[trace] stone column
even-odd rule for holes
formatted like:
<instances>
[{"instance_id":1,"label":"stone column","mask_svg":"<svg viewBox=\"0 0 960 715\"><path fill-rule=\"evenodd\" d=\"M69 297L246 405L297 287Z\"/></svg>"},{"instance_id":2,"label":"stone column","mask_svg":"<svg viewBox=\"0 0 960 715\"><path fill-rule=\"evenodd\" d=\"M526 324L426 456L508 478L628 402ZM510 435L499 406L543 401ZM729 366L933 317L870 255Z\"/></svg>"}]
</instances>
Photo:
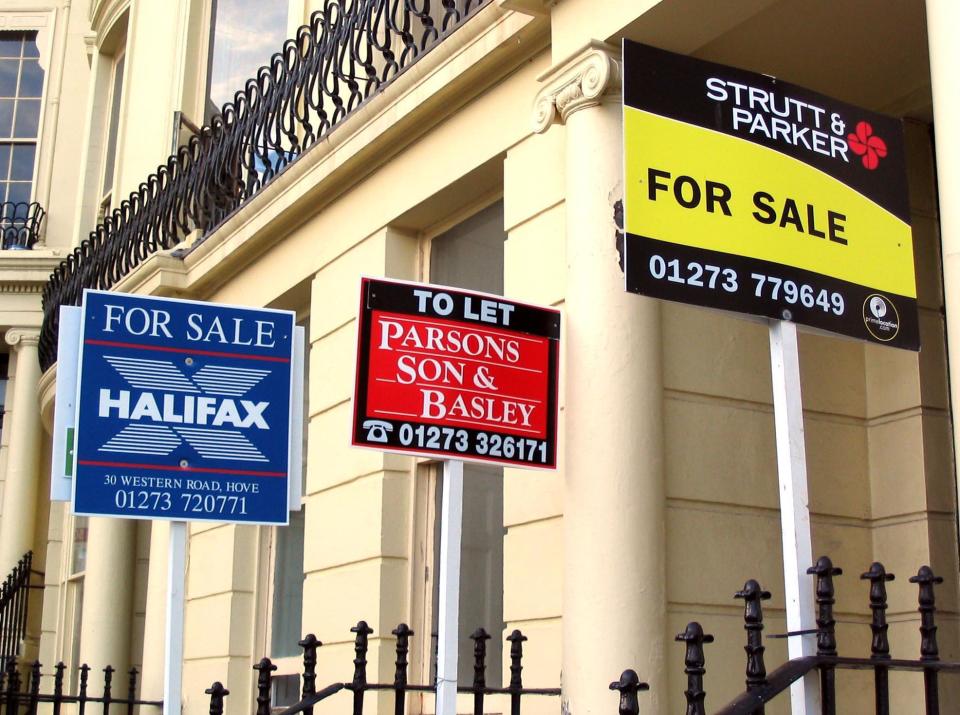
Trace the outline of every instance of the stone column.
<instances>
[{"instance_id":1,"label":"stone column","mask_svg":"<svg viewBox=\"0 0 960 715\"><path fill-rule=\"evenodd\" d=\"M125 683L126 674L130 667L130 652L136 536L136 522L132 520L100 517L91 517L89 521L86 568L82 610L81 637L79 653L81 663L87 663L92 669L90 695L102 694L102 668L111 664L117 671L118 682Z\"/></svg>"},{"instance_id":2,"label":"stone column","mask_svg":"<svg viewBox=\"0 0 960 715\"><path fill-rule=\"evenodd\" d=\"M25 552L34 548L34 536L36 520L42 428L37 387L41 374L38 359L39 330L32 328L11 328L4 337L16 354L16 363L11 411L9 447L4 489L2 515L0 519L0 578L5 577Z\"/></svg>"},{"instance_id":3,"label":"stone column","mask_svg":"<svg viewBox=\"0 0 960 715\"><path fill-rule=\"evenodd\" d=\"M960 47L956 40L956 29L960 23L960 8L954 0L926 0L927 24L934 118L937 177L945 301L952 404L955 455L960 453L960 338L960 138L954 130L960 120L960 96L956 89L956 70L960 65Z\"/></svg>"},{"instance_id":4,"label":"stone column","mask_svg":"<svg viewBox=\"0 0 960 715\"><path fill-rule=\"evenodd\" d=\"M643 713L661 713L667 700L664 655L666 632L665 547L660 306L656 301L626 293L617 249L614 204L622 198L622 120L619 52L600 42L593 42L540 77L544 85L535 102L535 131L547 131L553 122L566 125L566 244L568 268L565 307L565 384L563 660L564 711L574 715L607 714L615 704L606 688L628 666L651 684L651 693L643 695Z\"/></svg>"},{"instance_id":5,"label":"stone column","mask_svg":"<svg viewBox=\"0 0 960 715\"><path fill-rule=\"evenodd\" d=\"M151 529L145 623L144 628L142 665L141 698L159 700L163 699L165 661L165 631L166 619L168 552L170 529L169 522L157 520L152 522Z\"/></svg>"}]
</instances>

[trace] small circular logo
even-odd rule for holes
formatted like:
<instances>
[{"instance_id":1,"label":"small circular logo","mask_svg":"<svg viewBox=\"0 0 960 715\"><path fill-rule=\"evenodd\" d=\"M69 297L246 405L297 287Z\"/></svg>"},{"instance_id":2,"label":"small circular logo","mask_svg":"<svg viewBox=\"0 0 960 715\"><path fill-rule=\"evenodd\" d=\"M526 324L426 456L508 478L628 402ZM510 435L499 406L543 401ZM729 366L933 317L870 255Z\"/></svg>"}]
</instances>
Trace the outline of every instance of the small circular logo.
<instances>
[{"instance_id":1,"label":"small circular logo","mask_svg":"<svg viewBox=\"0 0 960 715\"><path fill-rule=\"evenodd\" d=\"M900 326L899 316L895 306L887 297L877 294L871 294L865 299L862 312L865 325L869 333L878 340L886 342L895 338L899 332Z\"/></svg>"},{"instance_id":2,"label":"small circular logo","mask_svg":"<svg viewBox=\"0 0 960 715\"><path fill-rule=\"evenodd\" d=\"M869 301L869 308L874 317L881 320L887 313L886 305L883 298L879 296L873 296Z\"/></svg>"}]
</instances>

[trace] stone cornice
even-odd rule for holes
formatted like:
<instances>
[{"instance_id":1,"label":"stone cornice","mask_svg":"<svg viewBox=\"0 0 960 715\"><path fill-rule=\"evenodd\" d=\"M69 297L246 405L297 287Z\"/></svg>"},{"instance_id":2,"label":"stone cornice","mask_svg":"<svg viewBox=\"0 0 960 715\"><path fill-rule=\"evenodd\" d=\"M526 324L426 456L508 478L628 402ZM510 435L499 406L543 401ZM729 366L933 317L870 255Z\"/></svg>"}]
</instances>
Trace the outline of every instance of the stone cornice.
<instances>
[{"instance_id":1,"label":"stone cornice","mask_svg":"<svg viewBox=\"0 0 960 715\"><path fill-rule=\"evenodd\" d=\"M4 337L7 344L18 350L24 347L32 347L36 348L39 342L40 332L39 328L15 327L7 331Z\"/></svg>"},{"instance_id":2,"label":"stone cornice","mask_svg":"<svg viewBox=\"0 0 960 715\"><path fill-rule=\"evenodd\" d=\"M0 251L0 294L37 294L41 293L51 274L57 267L63 259L63 250L45 248L29 251Z\"/></svg>"},{"instance_id":3,"label":"stone cornice","mask_svg":"<svg viewBox=\"0 0 960 715\"><path fill-rule=\"evenodd\" d=\"M549 15L550 9L558 0L496 0L500 7L506 10L510 10L533 16L545 16Z\"/></svg>"},{"instance_id":4,"label":"stone cornice","mask_svg":"<svg viewBox=\"0 0 960 715\"><path fill-rule=\"evenodd\" d=\"M0 294L41 294L45 284L46 278L35 281L7 281L0 279Z\"/></svg>"},{"instance_id":5,"label":"stone cornice","mask_svg":"<svg viewBox=\"0 0 960 715\"><path fill-rule=\"evenodd\" d=\"M572 113L586 107L598 105L606 98L613 98L620 93L622 73L618 49L600 41L591 41L587 46L566 60L553 67L538 78L543 85L534 102L533 130L538 133L544 132L555 122L564 123Z\"/></svg>"}]
</instances>

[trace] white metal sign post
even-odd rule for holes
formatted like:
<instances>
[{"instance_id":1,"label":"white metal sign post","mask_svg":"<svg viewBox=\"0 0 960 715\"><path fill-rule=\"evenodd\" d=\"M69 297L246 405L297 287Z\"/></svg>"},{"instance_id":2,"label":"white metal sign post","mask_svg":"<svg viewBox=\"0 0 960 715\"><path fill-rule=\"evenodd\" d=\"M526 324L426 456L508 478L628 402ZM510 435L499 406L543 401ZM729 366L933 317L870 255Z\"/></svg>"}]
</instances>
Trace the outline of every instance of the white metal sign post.
<instances>
[{"instance_id":1,"label":"white metal sign post","mask_svg":"<svg viewBox=\"0 0 960 715\"><path fill-rule=\"evenodd\" d=\"M787 629L791 633L816 629L810 577L806 573L807 567L813 564L798 349L796 323L780 320L770 322L770 348L776 435ZM820 711L816 674L810 674L791 685L792 712L796 715L812 715ZM814 634L788 637L788 657L792 659L815 654Z\"/></svg>"},{"instance_id":2,"label":"white metal sign post","mask_svg":"<svg viewBox=\"0 0 960 715\"><path fill-rule=\"evenodd\" d=\"M185 601L185 567L187 523L183 521L175 521L170 523L167 583L168 593L166 609L165 636L165 662L163 696L163 715L179 715L181 709L182 673Z\"/></svg>"},{"instance_id":3,"label":"white metal sign post","mask_svg":"<svg viewBox=\"0 0 960 715\"><path fill-rule=\"evenodd\" d=\"M440 551L438 622L439 638L438 644L436 709L437 715L456 715L456 705L458 670L459 599L463 497L463 462L459 460L444 460L443 465L443 482Z\"/></svg>"}]
</instances>

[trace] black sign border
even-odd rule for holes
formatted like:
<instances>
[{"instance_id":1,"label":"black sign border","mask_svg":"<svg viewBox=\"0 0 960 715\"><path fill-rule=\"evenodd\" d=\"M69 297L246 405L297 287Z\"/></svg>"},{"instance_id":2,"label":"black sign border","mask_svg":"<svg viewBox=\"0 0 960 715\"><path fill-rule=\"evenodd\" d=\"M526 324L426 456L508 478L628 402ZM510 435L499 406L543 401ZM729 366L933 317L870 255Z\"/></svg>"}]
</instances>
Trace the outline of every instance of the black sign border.
<instances>
[{"instance_id":1,"label":"black sign border","mask_svg":"<svg viewBox=\"0 0 960 715\"><path fill-rule=\"evenodd\" d=\"M496 295L433 284L427 284L363 277L361 281L353 416L351 442L353 446L428 458L453 459L537 470L557 470L559 402L559 353L561 322L560 311L519 302ZM396 430L387 434L387 442L372 442L363 438L362 422L371 418L366 409L369 387L366 379L369 369L373 310L380 310L419 317L428 316L491 327L489 323L455 314L442 315L432 311L420 312L415 308L416 300L412 291L425 289L463 297L468 296L494 300L514 306L509 329L522 334L548 338L547 430L544 440L547 444L548 460L544 464L466 452L440 450L402 445ZM456 427L469 435L471 447L478 432L518 439L522 438L510 432L491 429L479 430L466 427ZM394 420L425 428L436 427L436 423L408 420Z\"/></svg>"},{"instance_id":2,"label":"black sign border","mask_svg":"<svg viewBox=\"0 0 960 715\"><path fill-rule=\"evenodd\" d=\"M672 52L623 39L623 109L632 108L733 136L787 155L835 177L905 222L912 232L902 121L846 103L773 77ZM690 305L730 311L742 316L784 320L783 309L791 311L790 321L852 339L915 351L920 351L918 300L788 265L676 243L625 232L624 278L626 291ZM690 76L705 76L716 73L812 102L818 102L851 113L860 113L883 128L890 153L875 178L872 189L863 185L861 173L853 170L855 161L842 171L828 161L783 147L776 142L733 132L709 106L717 104L703 96L677 97L677 87L688 86ZM646 262L629 256L646 255L668 252L676 258L736 268L743 278L755 271L831 289L842 288L847 296L883 295L898 309L900 328L894 339L880 340L866 328L860 311L850 300L843 316L834 316L798 305L775 304L750 294L733 296L720 290L704 291L696 288L646 279ZM916 280L915 251L913 272Z\"/></svg>"},{"instance_id":3,"label":"black sign border","mask_svg":"<svg viewBox=\"0 0 960 715\"><path fill-rule=\"evenodd\" d=\"M871 288L787 265L675 243L627 233L625 243L625 265L634 264L634 270L625 273L626 291L650 297L697 306L733 312L741 317L746 315L794 322L850 338L916 351L920 348L919 321L903 320L902 315L917 315L917 299ZM736 293L727 293L721 287L713 290L665 280L648 279L645 268L654 254L663 256L666 261L677 259L683 267L689 262L733 268L738 273L739 289ZM845 296L845 313L840 317L817 307L809 308L799 303L789 304L782 300L756 297L750 275L755 272L813 286L818 290L839 291ZM862 310L863 301L875 293L892 302L901 318L899 331L892 339L884 341L871 334L863 321ZM783 310L790 310L790 318L784 318Z\"/></svg>"}]
</instances>

